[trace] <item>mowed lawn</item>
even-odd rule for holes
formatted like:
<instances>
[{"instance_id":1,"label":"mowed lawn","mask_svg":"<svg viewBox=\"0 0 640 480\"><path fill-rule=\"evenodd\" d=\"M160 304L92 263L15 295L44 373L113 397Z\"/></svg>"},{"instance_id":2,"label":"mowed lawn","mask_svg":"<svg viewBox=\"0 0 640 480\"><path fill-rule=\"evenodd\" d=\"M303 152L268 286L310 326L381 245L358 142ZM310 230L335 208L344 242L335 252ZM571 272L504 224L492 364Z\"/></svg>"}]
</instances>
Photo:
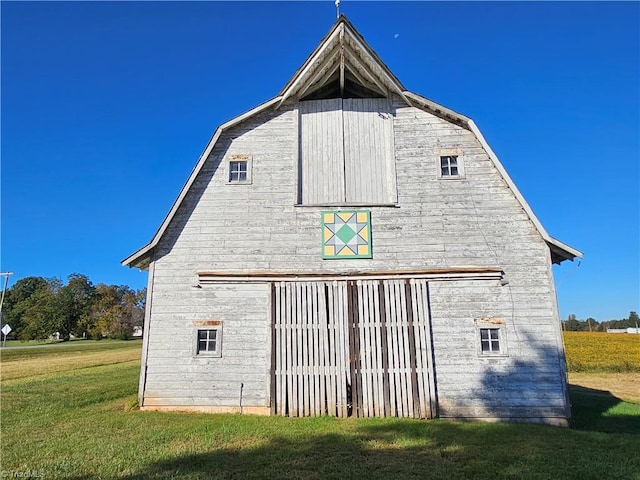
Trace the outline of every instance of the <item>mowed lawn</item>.
<instances>
[{"instance_id":1,"label":"mowed lawn","mask_svg":"<svg viewBox=\"0 0 640 480\"><path fill-rule=\"evenodd\" d=\"M2 350L1 355L1 468L3 477L37 475L47 478L91 479L247 478L316 479L579 479L640 479L640 393L624 401L602 389L571 387L577 428L572 429L530 425L462 423L436 420L380 419L291 418L146 412L133 409L138 384L140 341L102 343L50 346Z\"/></svg>"}]
</instances>

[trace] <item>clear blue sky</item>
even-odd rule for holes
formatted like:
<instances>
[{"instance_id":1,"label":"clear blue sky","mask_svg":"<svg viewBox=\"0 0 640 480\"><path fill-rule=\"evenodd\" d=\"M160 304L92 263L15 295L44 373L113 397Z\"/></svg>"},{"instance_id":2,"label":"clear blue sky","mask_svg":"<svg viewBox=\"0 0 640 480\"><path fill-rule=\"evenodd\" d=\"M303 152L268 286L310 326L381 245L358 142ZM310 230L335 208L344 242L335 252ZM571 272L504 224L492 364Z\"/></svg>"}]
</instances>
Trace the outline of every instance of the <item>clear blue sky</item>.
<instances>
[{"instance_id":1,"label":"clear blue sky","mask_svg":"<svg viewBox=\"0 0 640 480\"><path fill-rule=\"evenodd\" d=\"M136 289L146 285L146 273L120 266L119 261L147 243L158 228L217 125L275 96L336 20L333 0L306 3L140 2L1 2L1 107L2 201L1 270L15 272L10 284L28 275L63 278L74 272L87 274L94 283L127 284ZM344 0L340 8L407 88L473 118L548 232L586 254L579 267L568 262L554 269L562 318L571 313L600 320L626 317L630 310L640 310L640 197L640 4L636 2L533 2L515 3L359 2Z\"/></svg>"}]
</instances>

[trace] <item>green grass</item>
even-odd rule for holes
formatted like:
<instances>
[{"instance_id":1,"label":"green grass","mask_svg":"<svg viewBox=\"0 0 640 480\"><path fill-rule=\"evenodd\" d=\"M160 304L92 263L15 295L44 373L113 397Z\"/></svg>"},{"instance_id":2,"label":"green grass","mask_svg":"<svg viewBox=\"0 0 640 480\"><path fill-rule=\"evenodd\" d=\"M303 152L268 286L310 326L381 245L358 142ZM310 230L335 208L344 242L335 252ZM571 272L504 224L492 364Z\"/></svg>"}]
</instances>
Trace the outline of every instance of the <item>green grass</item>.
<instances>
[{"instance_id":1,"label":"green grass","mask_svg":"<svg viewBox=\"0 0 640 480\"><path fill-rule=\"evenodd\" d=\"M21 362L25 367L14 378L2 380L1 431L2 471L23 472L27 470L45 473L45 478L94 479L160 479L181 478L260 479L264 478L345 479L352 478L381 479L411 478L420 479L640 479L640 406L589 390L572 389L577 430L531 425L460 423L436 420L380 419L289 418L126 411L136 395L140 361L125 358L139 356L140 342L100 343L73 354L65 369L43 374L39 368L62 355L58 347L37 348L28 358L16 353L2 352L2 368ZM75 368L84 352L94 357L102 350L101 362L91 361L81 368Z\"/></svg>"}]
</instances>

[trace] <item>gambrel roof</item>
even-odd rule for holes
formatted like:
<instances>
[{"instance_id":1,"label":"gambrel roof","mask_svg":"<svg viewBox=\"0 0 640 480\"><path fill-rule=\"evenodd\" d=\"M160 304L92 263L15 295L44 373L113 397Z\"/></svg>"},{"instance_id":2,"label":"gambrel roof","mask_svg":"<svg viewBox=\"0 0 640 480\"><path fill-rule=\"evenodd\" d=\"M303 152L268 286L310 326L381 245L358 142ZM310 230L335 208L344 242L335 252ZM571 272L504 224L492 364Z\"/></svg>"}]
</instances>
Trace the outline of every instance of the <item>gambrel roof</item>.
<instances>
[{"instance_id":1,"label":"gambrel roof","mask_svg":"<svg viewBox=\"0 0 640 480\"><path fill-rule=\"evenodd\" d=\"M345 16L341 15L317 47L282 89L276 97L219 126L212 137L166 217L150 243L122 261L122 265L144 269L149 265L152 251L161 239L217 142L223 132L268 109L276 109L286 103L337 94L341 96L345 94L357 97L389 97L396 94L409 105L426 111L472 132L483 147L496 168L550 249L552 261L556 263L584 256L581 252L550 236L539 221L478 129L473 120L417 94L408 91L375 53Z\"/></svg>"}]
</instances>

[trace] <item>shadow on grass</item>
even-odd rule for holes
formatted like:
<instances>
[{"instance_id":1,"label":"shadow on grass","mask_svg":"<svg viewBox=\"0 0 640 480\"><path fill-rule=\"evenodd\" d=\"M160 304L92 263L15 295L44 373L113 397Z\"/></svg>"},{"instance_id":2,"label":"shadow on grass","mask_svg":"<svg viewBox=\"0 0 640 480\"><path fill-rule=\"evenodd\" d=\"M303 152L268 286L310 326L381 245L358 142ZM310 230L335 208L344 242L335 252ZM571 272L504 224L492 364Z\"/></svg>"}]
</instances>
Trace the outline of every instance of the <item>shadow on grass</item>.
<instances>
[{"instance_id":1,"label":"shadow on grass","mask_svg":"<svg viewBox=\"0 0 640 480\"><path fill-rule=\"evenodd\" d=\"M534 425L460 423L445 421L398 420L393 422L365 419L352 428L336 433L320 433L337 427L329 421L323 428L301 435L275 435L253 444L233 443L217 446L213 442L205 451L184 454L146 464L141 463L136 474L114 477L129 480L156 479L371 479L496 479L589 478L610 478L631 479L640 469L640 459L633 455L639 443L629 442L626 436L587 432L578 432L568 429ZM304 429L306 419L291 419L293 430ZM74 480L98 478L87 475Z\"/></svg>"},{"instance_id":2,"label":"shadow on grass","mask_svg":"<svg viewBox=\"0 0 640 480\"><path fill-rule=\"evenodd\" d=\"M575 385L569 385L569 389L572 408L572 420L573 428L580 430L596 431L610 433L624 433L640 435L640 405L624 401L607 391L593 389Z\"/></svg>"}]
</instances>

